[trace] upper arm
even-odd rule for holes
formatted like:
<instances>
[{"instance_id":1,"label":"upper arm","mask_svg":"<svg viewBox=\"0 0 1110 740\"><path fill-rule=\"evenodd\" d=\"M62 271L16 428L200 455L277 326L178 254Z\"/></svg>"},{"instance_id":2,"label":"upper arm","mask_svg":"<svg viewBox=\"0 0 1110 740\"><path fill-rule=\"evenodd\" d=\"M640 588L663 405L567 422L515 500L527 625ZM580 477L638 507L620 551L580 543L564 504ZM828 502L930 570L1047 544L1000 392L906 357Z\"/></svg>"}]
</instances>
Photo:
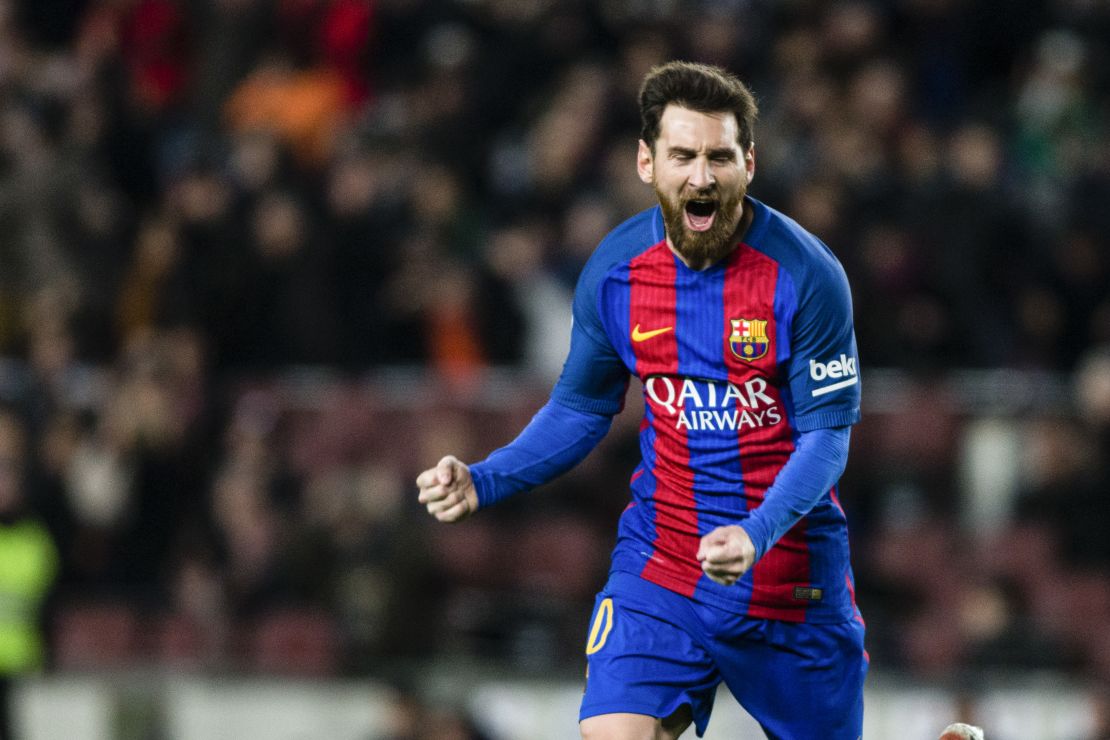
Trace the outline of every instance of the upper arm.
<instances>
[{"instance_id":1,"label":"upper arm","mask_svg":"<svg viewBox=\"0 0 1110 740\"><path fill-rule=\"evenodd\" d=\"M561 375L554 388L552 398L572 408L612 416L621 410L629 377L628 369L608 339L597 307L598 285L602 277L592 265L586 265L575 292L570 350Z\"/></svg>"},{"instance_id":2,"label":"upper arm","mask_svg":"<svg viewBox=\"0 0 1110 740\"><path fill-rule=\"evenodd\" d=\"M797 306L791 323L792 349L786 372L794 407L795 426L803 432L818 428L850 425L860 420L860 379L850 291L847 278L839 264L831 260L822 262L800 277L795 287Z\"/></svg>"}]
</instances>

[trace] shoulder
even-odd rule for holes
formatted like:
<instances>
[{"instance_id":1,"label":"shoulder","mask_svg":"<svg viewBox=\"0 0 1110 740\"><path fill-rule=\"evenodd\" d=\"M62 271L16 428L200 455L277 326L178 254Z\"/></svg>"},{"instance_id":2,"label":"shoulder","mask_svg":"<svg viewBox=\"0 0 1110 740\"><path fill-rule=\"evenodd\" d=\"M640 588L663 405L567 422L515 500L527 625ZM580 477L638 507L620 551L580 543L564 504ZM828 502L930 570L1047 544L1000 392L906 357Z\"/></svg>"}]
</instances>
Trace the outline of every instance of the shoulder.
<instances>
[{"instance_id":1,"label":"shoulder","mask_svg":"<svg viewBox=\"0 0 1110 740\"><path fill-rule=\"evenodd\" d=\"M760 202L753 199L757 212L750 234L749 245L773 260L791 277L798 289L842 288L847 291L847 278L840 262L829 247L790 217Z\"/></svg>"},{"instance_id":2,"label":"shoulder","mask_svg":"<svg viewBox=\"0 0 1110 740\"><path fill-rule=\"evenodd\" d=\"M665 235L660 208L656 206L639 213L623 222L608 233L593 253L584 268L579 283L580 288L584 286L596 286L614 267L624 264L662 241Z\"/></svg>"}]
</instances>

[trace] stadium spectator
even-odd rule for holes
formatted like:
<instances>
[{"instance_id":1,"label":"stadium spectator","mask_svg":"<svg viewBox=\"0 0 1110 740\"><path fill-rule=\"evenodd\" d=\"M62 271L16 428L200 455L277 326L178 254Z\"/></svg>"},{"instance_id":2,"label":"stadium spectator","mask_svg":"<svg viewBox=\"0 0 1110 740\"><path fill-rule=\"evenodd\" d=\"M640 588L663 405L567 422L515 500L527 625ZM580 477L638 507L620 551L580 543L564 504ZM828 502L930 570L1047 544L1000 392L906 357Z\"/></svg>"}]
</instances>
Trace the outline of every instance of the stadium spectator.
<instances>
[{"instance_id":1,"label":"stadium spectator","mask_svg":"<svg viewBox=\"0 0 1110 740\"><path fill-rule=\"evenodd\" d=\"M15 739L11 708L11 689L18 678L41 669L46 663L45 641L42 631L42 607L57 574L58 555L51 537L45 526L28 508L25 493L27 455L25 429L19 418L6 410L0 413L0 740Z\"/></svg>"}]
</instances>

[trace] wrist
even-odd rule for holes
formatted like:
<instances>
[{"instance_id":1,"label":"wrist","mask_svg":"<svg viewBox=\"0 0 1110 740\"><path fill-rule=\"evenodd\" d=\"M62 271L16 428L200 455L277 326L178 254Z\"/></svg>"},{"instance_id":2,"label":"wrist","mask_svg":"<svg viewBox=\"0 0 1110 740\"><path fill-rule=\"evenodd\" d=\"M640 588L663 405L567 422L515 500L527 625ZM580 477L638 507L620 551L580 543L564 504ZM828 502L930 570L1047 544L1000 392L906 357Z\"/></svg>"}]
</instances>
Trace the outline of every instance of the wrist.
<instances>
[{"instance_id":1,"label":"wrist","mask_svg":"<svg viewBox=\"0 0 1110 740\"><path fill-rule=\"evenodd\" d=\"M467 497L474 511L496 501L497 497L492 473L488 471L482 463L476 463L470 467L471 490L467 492Z\"/></svg>"},{"instance_id":2,"label":"wrist","mask_svg":"<svg viewBox=\"0 0 1110 740\"><path fill-rule=\"evenodd\" d=\"M749 516L745 521L737 525L748 537L752 544L755 553L753 562L756 562L762 558L769 546L766 542L765 528L761 526L761 522L753 516Z\"/></svg>"}]
</instances>

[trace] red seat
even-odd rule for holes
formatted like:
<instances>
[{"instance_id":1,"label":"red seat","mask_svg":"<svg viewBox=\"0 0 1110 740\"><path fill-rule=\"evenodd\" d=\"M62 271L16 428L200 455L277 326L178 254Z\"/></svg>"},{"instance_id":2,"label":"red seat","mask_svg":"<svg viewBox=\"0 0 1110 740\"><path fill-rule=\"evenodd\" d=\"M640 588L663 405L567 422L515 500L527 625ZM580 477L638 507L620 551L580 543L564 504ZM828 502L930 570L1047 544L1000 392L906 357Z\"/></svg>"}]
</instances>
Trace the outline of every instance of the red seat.
<instances>
[{"instance_id":1,"label":"red seat","mask_svg":"<svg viewBox=\"0 0 1110 740\"><path fill-rule=\"evenodd\" d=\"M56 618L54 630L54 649L57 666L63 669L87 670L122 667L140 660L139 639L140 635L139 620L132 608L125 604L113 602L99 602L73 605L63 609Z\"/></svg>"},{"instance_id":2,"label":"red seat","mask_svg":"<svg viewBox=\"0 0 1110 740\"><path fill-rule=\"evenodd\" d=\"M212 634L193 618L180 614L169 614L162 617L157 625L154 637L154 645L155 659L160 663L177 668L203 668L212 667L219 663L222 651L219 636Z\"/></svg>"},{"instance_id":3,"label":"red seat","mask_svg":"<svg viewBox=\"0 0 1110 740\"><path fill-rule=\"evenodd\" d=\"M270 612L255 621L254 628L247 637L248 648L246 670L286 676L323 677L335 675L339 667L339 640L334 620L321 610L290 608Z\"/></svg>"}]
</instances>

